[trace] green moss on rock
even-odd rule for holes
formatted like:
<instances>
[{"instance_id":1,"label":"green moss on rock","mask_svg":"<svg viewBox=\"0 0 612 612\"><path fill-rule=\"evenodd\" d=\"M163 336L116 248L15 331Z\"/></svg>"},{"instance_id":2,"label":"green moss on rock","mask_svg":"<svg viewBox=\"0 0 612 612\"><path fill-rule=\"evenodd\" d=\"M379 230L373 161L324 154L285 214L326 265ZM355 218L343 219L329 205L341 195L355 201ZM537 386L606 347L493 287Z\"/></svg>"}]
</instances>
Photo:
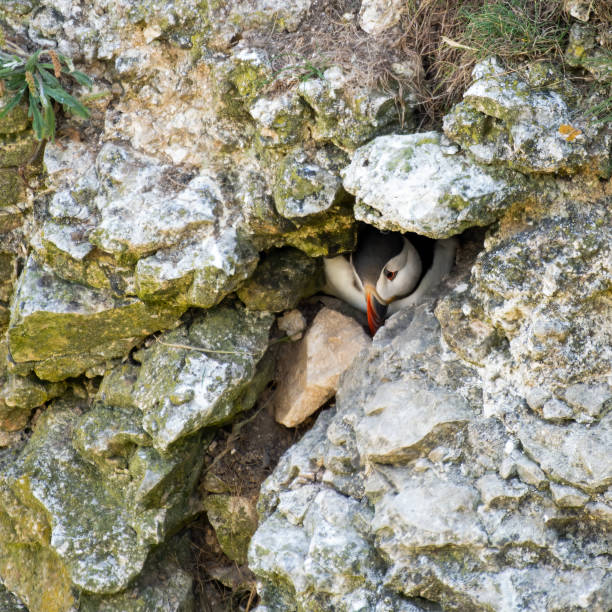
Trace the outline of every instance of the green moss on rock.
<instances>
[{"instance_id":1,"label":"green moss on rock","mask_svg":"<svg viewBox=\"0 0 612 612\"><path fill-rule=\"evenodd\" d=\"M55 553L46 547L36 544L10 544L0 543L0 574L5 585L22 599L28 607L29 612L68 612L75 609L77 600L66 568L61 562Z\"/></svg>"},{"instance_id":2,"label":"green moss on rock","mask_svg":"<svg viewBox=\"0 0 612 612\"><path fill-rule=\"evenodd\" d=\"M313 294L321 288L323 284L322 266L320 260L312 259L299 250L291 248L286 248L273 251L264 257L251 278L241 286L237 293L239 297L249 310L260 310L278 312L295 307L300 300Z\"/></svg>"},{"instance_id":3,"label":"green moss on rock","mask_svg":"<svg viewBox=\"0 0 612 612\"><path fill-rule=\"evenodd\" d=\"M24 132L18 134L7 136L0 142L0 168L19 167L25 165L30 161L37 150L40 144L32 132Z\"/></svg>"},{"instance_id":4,"label":"green moss on rock","mask_svg":"<svg viewBox=\"0 0 612 612\"><path fill-rule=\"evenodd\" d=\"M208 495L203 502L208 518L214 529L223 552L232 560L241 565L246 564L248 548L251 538L257 527L257 514L252 499L228 495Z\"/></svg>"},{"instance_id":5,"label":"green moss on rock","mask_svg":"<svg viewBox=\"0 0 612 612\"><path fill-rule=\"evenodd\" d=\"M152 438L155 448L164 454L179 440L202 428L227 423L240 411L250 408L256 397L247 392L252 384L259 385L258 364L267 349L268 334L274 318L270 315L247 311L238 305L222 304L199 317L192 323L188 331L182 328L163 335L157 344L137 355L143 364L135 387L134 397L144 414L143 427Z\"/></svg>"},{"instance_id":6,"label":"green moss on rock","mask_svg":"<svg viewBox=\"0 0 612 612\"><path fill-rule=\"evenodd\" d=\"M6 169L0 169L0 208L15 204L23 197L24 191L24 182L19 176L16 170L4 168Z\"/></svg>"},{"instance_id":7,"label":"green moss on rock","mask_svg":"<svg viewBox=\"0 0 612 612\"><path fill-rule=\"evenodd\" d=\"M30 122L28 118L28 111L27 106L20 104L7 113L4 117L0 119L0 134L12 134L24 131L30 126ZM5 95L0 100L0 111L10 99L10 95Z\"/></svg>"},{"instance_id":8,"label":"green moss on rock","mask_svg":"<svg viewBox=\"0 0 612 612\"><path fill-rule=\"evenodd\" d=\"M116 299L110 293L92 289L60 279L52 272L30 259L19 282L8 334L10 350L15 363L30 362L40 377L56 381L69 376L74 376L95 364L123 354L141 338L155 331L169 326L180 316L182 309L175 305L164 306L146 305L138 299Z\"/></svg>"}]
</instances>

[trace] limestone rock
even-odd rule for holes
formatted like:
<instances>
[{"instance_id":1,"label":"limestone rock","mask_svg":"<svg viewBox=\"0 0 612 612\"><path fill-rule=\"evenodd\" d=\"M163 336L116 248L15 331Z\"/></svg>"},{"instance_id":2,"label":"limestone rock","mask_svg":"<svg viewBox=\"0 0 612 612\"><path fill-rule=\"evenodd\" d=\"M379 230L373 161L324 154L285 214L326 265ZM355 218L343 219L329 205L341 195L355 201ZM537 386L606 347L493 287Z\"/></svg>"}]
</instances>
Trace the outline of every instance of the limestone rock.
<instances>
[{"instance_id":1,"label":"limestone rock","mask_svg":"<svg viewBox=\"0 0 612 612\"><path fill-rule=\"evenodd\" d=\"M338 493L330 489L317 487L312 498L305 500L294 499L294 515L301 500L307 505L298 512L304 516L299 527L292 525L290 520L278 513L267 519L258 529L251 543L249 555L250 566L264 581L260 592L264 605L271 605L271 609L297 610L300 605L309 608L321 604L321 593L333 593L334 609L345 611L353 609L374 609L377 601L384 599L384 588L376 589L376 584L381 581L381 561L369 545L363 529L372 518L366 505L353 500L346 500ZM276 580L275 576L282 578L278 582L284 585L284 589L272 589L270 582Z\"/></svg>"},{"instance_id":2,"label":"limestone rock","mask_svg":"<svg viewBox=\"0 0 612 612\"><path fill-rule=\"evenodd\" d=\"M586 22L589 20L590 14L592 7L591 3L585 0L565 0L564 5L564 10L570 14L573 17L581 21Z\"/></svg>"},{"instance_id":3,"label":"limestone rock","mask_svg":"<svg viewBox=\"0 0 612 612\"><path fill-rule=\"evenodd\" d=\"M208 495L204 501L207 516L214 529L223 552L232 560L241 565L247 563L247 552L250 540L257 526L257 517L254 501L248 498L231 495Z\"/></svg>"},{"instance_id":4,"label":"limestone rock","mask_svg":"<svg viewBox=\"0 0 612 612\"><path fill-rule=\"evenodd\" d=\"M27 609L19 599L13 594L6 590L5 586L0 586L0 609L6 610L8 612L28 612Z\"/></svg>"},{"instance_id":5,"label":"limestone rock","mask_svg":"<svg viewBox=\"0 0 612 612\"><path fill-rule=\"evenodd\" d=\"M32 159L39 147L39 142L32 131L28 130L16 134L6 142L4 142L0 148L0 168L16 168L28 163Z\"/></svg>"},{"instance_id":6,"label":"limestone rock","mask_svg":"<svg viewBox=\"0 0 612 612\"><path fill-rule=\"evenodd\" d=\"M315 117L313 136L316 140L329 141L346 150L353 150L377 135L400 127L400 119L393 94L350 83L349 75L337 66L332 66L323 72L321 76L303 81L298 87L298 93L314 111ZM408 109L416 104L410 93L406 91L404 103ZM408 115L404 129L408 128L411 120Z\"/></svg>"},{"instance_id":7,"label":"limestone rock","mask_svg":"<svg viewBox=\"0 0 612 612\"><path fill-rule=\"evenodd\" d=\"M574 172L585 167L605 177L608 170L610 136L595 122L575 118L576 111L563 93L537 84L543 77L534 66L531 74L526 79L505 69L493 58L477 64L473 73L474 81L464 94L464 102L456 106L444 120L444 132L452 140L459 143L479 161L487 164L504 163L523 172ZM558 80L552 72L542 80L553 82Z\"/></svg>"},{"instance_id":8,"label":"limestone rock","mask_svg":"<svg viewBox=\"0 0 612 612\"><path fill-rule=\"evenodd\" d=\"M386 602L380 610L420 609L421 597L447 608L515 610L518 602L523 610L552 610L583 606L603 612L610 604L610 582L607 576L606 545L592 549L590 542L608 520L602 502L585 506L586 489L595 487L584 478L576 488L551 482L575 477L559 457L572 455L576 460L571 469L586 461L568 449L574 440L562 445L547 428L569 429L532 419L533 430L542 432L539 444L558 450L559 456L547 458L521 434L525 455L514 440L514 428L528 421L522 411L516 423L510 418L483 417L483 382L477 370L454 357L440 340L440 330L432 313L432 304L424 304L414 309L401 311L389 319L369 348L344 374L337 395L335 412L324 411L312 430L284 456L274 473L263 485L259 506L262 520L250 546L249 562L259 579L262 604L272 611L311 606L313 593L318 591L317 607L322 610L348 610L358 602L366 609L378 609L373 602ZM369 453L369 418L389 411L403 400L427 412L433 409L424 442L412 445L409 453ZM344 527L338 531L326 525L326 533L334 535L335 547L325 564L320 563L311 529L337 516ZM418 438L423 417L405 415L405 434ZM346 564L359 569L360 582L344 580ZM398 415L385 430L386 439L404 424ZM363 508L371 517L351 513L366 495L369 504ZM497 474L506 458L512 458L506 481ZM606 460L597 450L589 465L605 466ZM574 504L578 523L562 514ZM370 557L369 570L360 567L355 552L362 558ZM601 430L588 442L596 450L597 438L608 425L600 421ZM446 400L436 406L425 389ZM567 533L573 533L572 547L567 548ZM333 499L333 506L322 503Z\"/></svg>"},{"instance_id":9,"label":"limestone rock","mask_svg":"<svg viewBox=\"0 0 612 612\"><path fill-rule=\"evenodd\" d=\"M80 374L93 365L124 354L142 338L153 332L170 326L181 315L181 310L175 306L147 306L138 299L116 299L108 292L92 289L60 279L53 272L30 259L19 281L8 334L9 348L13 360L23 369L33 369L39 377L46 380L57 381Z\"/></svg>"},{"instance_id":10,"label":"limestone rock","mask_svg":"<svg viewBox=\"0 0 612 612\"><path fill-rule=\"evenodd\" d=\"M361 28L368 33L372 35L377 35L396 24L400 20L402 4L401 0L393 0L390 2L383 0L362 0L359 16L359 23Z\"/></svg>"},{"instance_id":11,"label":"limestone rock","mask_svg":"<svg viewBox=\"0 0 612 612\"><path fill-rule=\"evenodd\" d=\"M207 29L205 36L207 44L215 49L224 49L229 48L233 39L243 31L259 27L276 25L280 30L292 32L296 30L312 4L312 0L299 0L289 5L279 0L258 0L253 3L246 4L240 0L231 0L228 2L207 4L204 9Z\"/></svg>"},{"instance_id":12,"label":"limestone rock","mask_svg":"<svg viewBox=\"0 0 612 612\"><path fill-rule=\"evenodd\" d=\"M277 178L264 175L260 164L250 155L241 157L236 173L230 178L235 186L235 199L239 202L244 220L244 229L256 247L261 250L289 245L301 250L311 257L328 256L350 251L354 248L356 241L356 223L349 203L331 204L325 197L314 198L323 212L302 217L294 216L289 220L278 213L272 196L273 186ZM270 163L275 167L280 162L276 154ZM315 186L311 193L321 190ZM303 199L297 199L297 204L303 203ZM328 183L335 184L328 176Z\"/></svg>"},{"instance_id":13,"label":"limestone rock","mask_svg":"<svg viewBox=\"0 0 612 612\"><path fill-rule=\"evenodd\" d=\"M335 394L341 374L348 368L360 351L369 345L368 337L357 322L328 308L324 308L318 313L304 338L298 343L285 347L279 358L280 368L279 383L273 400L277 421L288 427L293 427L300 423L313 413Z\"/></svg>"},{"instance_id":14,"label":"limestone rock","mask_svg":"<svg viewBox=\"0 0 612 612\"><path fill-rule=\"evenodd\" d=\"M148 550L130 527L126 511L118 507L110 494L99 488L96 476L80 458L69 443L76 418L75 410L57 408L47 412L39 421L37 429L12 471L3 477L3 485L17 491L22 481L21 501L37 512L41 507L49 518L46 529L39 537L38 544L51 549L58 557L74 584L89 591L106 593L120 591L136 576L143 566ZM39 585L31 584L29 589L39 589ZM54 590L50 583L46 588Z\"/></svg>"},{"instance_id":15,"label":"limestone rock","mask_svg":"<svg viewBox=\"0 0 612 612\"><path fill-rule=\"evenodd\" d=\"M82 599L88 602L88 610L106 610L114 602L122 601L123 595L106 599L91 594L104 595L121 591L140 573L149 551L202 509L192 496L202 462L201 445L210 442L210 436L195 435L175 445L171 451L162 456L151 447L151 440L141 426L142 414L137 408L118 408L102 404L83 413L84 403L73 400L55 402L37 421L34 434L22 450L17 448L0 484L0 508L6 528L0 535L0 569L10 588L21 595L33 611L68 611L74 594L83 589L90 594ZM146 579L135 583L130 596L162 601L164 593L181 591L186 602L190 601L191 579L183 572L174 573L176 580L158 583L157 591L148 589ZM12 572L13 567L22 569L16 576Z\"/></svg>"},{"instance_id":16,"label":"limestone rock","mask_svg":"<svg viewBox=\"0 0 612 612\"><path fill-rule=\"evenodd\" d=\"M248 110L258 126L258 134L263 145L268 146L288 145L297 143L303 135L307 122L310 118L309 108L303 103L295 90L291 90L280 95L272 96L263 95L258 97Z\"/></svg>"},{"instance_id":17,"label":"limestone rock","mask_svg":"<svg viewBox=\"0 0 612 612\"><path fill-rule=\"evenodd\" d=\"M608 300L605 296L612 280L612 260L609 246L611 239L608 199L592 201L585 205L574 205L571 201L563 200L548 209L536 225L525 225L508 235L498 234L488 242L486 251L479 257L473 270L473 279L468 294L477 295L481 314L474 310L465 316L466 321L477 317L498 330L506 338L499 348L505 348L513 360L515 371L515 384L523 388L537 389L542 398L537 407L556 396L574 408L576 420L581 415L591 420L603 410L609 390L600 381L609 375L611 333Z\"/></svg>"},{"instance_id":18,"label":"limestone rock","mask_svg":"<svg viewBox=\"0 0 612 612\"><path fill-rule=\"evenodd\" d=\"M577 423L565 426L538 422L533 418L523 414L519 429L519 437L524 447L540 466L552 479L571 484L586 491L602 490L612 483L612 459L608 450L612 441L612 413L608 413L599 423L590 427Z\"/></svg>"},{"instance_id":19,"label":"limestone rock","mask_svg":"<svg viewBox=\"0 0 612 612\"><path fill-rule=\"evenodd\" d=\"M204 177L197 177L183 190L177 193L166 178L170 168L157 162L153 159L107 143L101 150L96 162L102 191L95 199L95 206L100 217L100 221L90 235L89 240L92 244L113 255L120 261L132 261L162 248L171 246L184 239L196 229L212 223L219 212L219 202L213 186Z\"/></svg>"},{"instance_id":20,"label":"limestone rock","mask_svg":"<svg viewBox=\"0 0 612 612\"><path fill-rule=\"evenodd\" d=\"M19 104L2 117L0 121L0 134L10 134L22 132L26 130L30 127L30 123L28 119L28 107L24 104ZM0 98L0 106L4 107L11 97L9 94L5 93Z\"/></svg>"},{"instance_id":21,"label":"limestone rock","mask_svg":"<svg viewBox=\"0 0 612 612\"><path fill-rule=\"evenodd\" d=\"M221 214L223 196L214 175L202 174L190 179L176 173L172 167L123 147L105 145L95 159L87 147L73 145L62 151L50 146L46 158L53 175L59 174L55 193L49 204L50 219L44 223L33 243L38 258L52 267L63 278L122 294L135 294L147 301L175 301L206 308L213 306L236 288L254 270L258 256L250 241L236 229L237 222ZM73 169L76 163L83 166L81 173Z\"/></svg>"},{"instance_id":22,"label":"limestone rock","mask_svg":"<svg viewBox=\"0 0 612 612\"><path fill-rule=\"evenodd\" d=\"M163 335L153 346L138 354L142 364L134 389L134 402L143 411L143 429L151 436L154 446L162 453L167 453L170 446L180 439L200 429L229 422L235 414L251 407L259 392L268 381L269 373L263 363L259 371L257 366L267 349L269 331L274 318L266 313L251 312L228 305L220 305L195 319L188 329L181 328Z\"/></svg>"},{"instance_id":23,"label":"limestone rock","mask_svg":"<svg viewBox=\"0 0 612 612\"><path fill-rule=\"evenodd\" d=\"M612 404L612 388L608 385L604 383L595 383L589 384L581 383L577 383L566 388L563 395L566 402L571 405L574 409L580 413L585 413L592 418L599 418L603 413L609 409Z\"/></svg>"},{"instance_id":24,"label":"limestone rock","mask_svg":"<svg viewBox=\"0 0 612 612\"><path fill-rule=\"evenodd\" d=\"M232 226L207 233L194 240L169 249L161 249L154 254L138 261L135 270L136 292L144 300L152 300L156 301L175 297L180 301L203 308L210 308L219 302L229 293L236 289L254 270L258 260L258 256L250 241L241 236Z\"/></svg>"},{"instance_id":25,"label":"limestone rock","mask_svg":"<svg viewBox=\"0 0 612 612\"><path fill-rule=\"evenodd\" d=\"M104 597L87 594L81 596L79 611L84 612L112 612L116 610L123 610L127 612L145 612L149 610L155 610L159 612L196 612L193 590L193 577L188 570L192 561L190 557L189 542L184 537L179 540L175 539L167 546L161 547L147 560L141 576L123 592L116 595Z\"/></svg>"},{"instance_id":26,"label":"limestone rock","mask_svg":"<svg viewBox=\"0 0 612 612\"><path fill-rule=\"evenodd\" d=\"M440 135L434 131L420 134L380 136L356 151L349 166L343 171L344 187L356 196L355 217L384 230L407 232L411 231L435 238L445 238L461 232L467 227L489 224L501 215L505 209L525 197L527 185L523 176L513 171L476 165L462 154L446 147Z\"/></svg>"},{"instance_id":27,"label":"limestone rock","mask_svg":"<svg viewBox=\"0 0 612 612\"><path fill-rule=\"evenodd\" d=\"M581 491L573 487L562 485L555 483L551 483L550 488L553 499L557 506L574 508L577 507L581 507L585 505L589 499L589 496L585 494Z\"/></svg>"},{"instance_id":28,"label":"limestone rock","mask_svg":"<svg viewBox=\"0 0 612 612\"><path fill-rule=\"evenodd\" d=\"M438 388L425 385L419 377L408 376L392 383L381 384L364 409L364 416L355 428L359 446L362 450L362 455L370 461L385 463L393 463L410 460L424 454L427 447L433 448L431 438L438 444L443 435L451 435L466 425L469 420L471 412L468 403L454 394Z\"/></svg>"},{"instance_id":29,"label":"limestone rock","mask_svg":"<svg viewBox=\"0 0 612 612\"><path fill-rule=\"evenodd\" d=\"M323 283L321 261L310 258L300 251L290 248L270 252L264 257L251 278L243 284L236 293L249 310L265 310L273 312L278 312L294 308L301 299L308 297L320 289Z\"/></svg>"},{"instance_id":30,"label":"limestone rock","mask_svg":"<svg viewBox=\"0 0 612 612\"><path fill-rule=\"evenodd\" d=\"M474 511L478 500L478 492L466 483L454 483L438 477L430 470L426 471L422 477L404 474L399 470L385 470L385 475L390 478L394 489L377 500L372 529L380 539L380 548L388 555L397 559L403 556L402 548L409 549L443 548L447 546L470 547L479 547L487 543L487 536L482 524Z\"/></svg>"},{"instance_id":31,"label":"limestone rock","mask_svg":"<svg viewBox=\"0 0 612 612\"><path fill-rule=\"evenodd\" d=\"M313 155L308 155L302 147L292 150L283 160L280 166L276 183L274 187L274 198L277 210L281 216L290 219L306 217L323 213L334 205L346 200L346 194L342 188L342 182L339 175L340 168L347 163L347 156L341 151L332 147L317 149Z\"/></svg>"},{"instance_id":32,"label":"limestone rock","mask_svg":"<svg viewBox=\"0 0 612 612\"><path fill-rule=\"evenodd\" d=\"M4 431L16 431L24 428L33 409L64 393L66 389L66 385L62 383L50 383L38 380L33 374L25 377L10 374L0 375L0 428ZM0 341L0 356L2 352L2 341Z\"/></svg>"}]
</instances>

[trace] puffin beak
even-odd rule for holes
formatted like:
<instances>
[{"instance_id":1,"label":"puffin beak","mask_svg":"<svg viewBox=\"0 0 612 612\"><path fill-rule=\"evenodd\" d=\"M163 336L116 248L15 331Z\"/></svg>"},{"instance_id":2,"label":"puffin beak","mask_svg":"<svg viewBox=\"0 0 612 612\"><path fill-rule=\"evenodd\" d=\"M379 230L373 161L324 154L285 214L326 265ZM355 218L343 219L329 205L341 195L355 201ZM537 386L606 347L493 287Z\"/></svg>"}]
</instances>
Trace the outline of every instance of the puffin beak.
<instances>
[{"instance_id":1,"label":"puffin beak","mask_svg":"<svg viewBox=\"0 0 612 612\"><path fill-rule=\"evenodd\" d=\"M376 334L377 330L381 327L384 321L387 310L387 305L378 301L375 295L370 288L366 288L365 292L366 296L367 316L369 328L372 336Z\"/></svg>"}]
</instances>

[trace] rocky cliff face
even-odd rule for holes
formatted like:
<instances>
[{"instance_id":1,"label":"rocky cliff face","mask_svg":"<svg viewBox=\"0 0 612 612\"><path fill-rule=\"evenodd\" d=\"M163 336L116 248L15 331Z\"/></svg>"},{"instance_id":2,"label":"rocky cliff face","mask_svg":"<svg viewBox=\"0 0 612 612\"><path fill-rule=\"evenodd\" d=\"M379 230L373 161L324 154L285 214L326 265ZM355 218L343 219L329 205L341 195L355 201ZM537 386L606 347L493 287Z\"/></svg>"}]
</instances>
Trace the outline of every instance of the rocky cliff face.
<instances>
[{"instance_id":1,"label":"rocky cliff face","mask_svg":"<svg viewBox=\"0 0 612 612\"><path fill-rule=\"evenodd\" d=\"M6 1L0 12L7 36L69 54L95 78L90 122L66 116L57 140L40 148L21 106L0 120L0 549L0 609L40 611L197 611L186 526L205 512L227 557L248 566L258 579L259 611L584 610L605 612L612 607L610 528L612 520L612 242L611 133L608 125L588 117L585 95L553 66L539 63L511 73L493 57L478 63L462 100L445 116L440 131L415 131L413 90L371 87L344 65L278 65L280 40L307 34L322 8L317 1L135 2ZM292 355L274 344L298 338L319 307L310 301L296 330L281 315L322 288L321 257L353 250L358 222L438 238L462 235L462 246L453 276L423 303L395 314L362 351L340 380L337 396L305 435L286 452L262 488L255 516L256 491L242 492L213 470L225 455L211 451L227 425L260 435L247 410L267 407L268 384L283 373L278 389L306 377L286 374ZM592 59L606 56L601 30L580 2L567 3L573 20L566 61L592 71L599 89L609 88L610 76ZM342 18L375 36L396 23L390 2L347 2ZM416 75L416 67L404 63L395 70Z\"/></svg>"}]
</instances>

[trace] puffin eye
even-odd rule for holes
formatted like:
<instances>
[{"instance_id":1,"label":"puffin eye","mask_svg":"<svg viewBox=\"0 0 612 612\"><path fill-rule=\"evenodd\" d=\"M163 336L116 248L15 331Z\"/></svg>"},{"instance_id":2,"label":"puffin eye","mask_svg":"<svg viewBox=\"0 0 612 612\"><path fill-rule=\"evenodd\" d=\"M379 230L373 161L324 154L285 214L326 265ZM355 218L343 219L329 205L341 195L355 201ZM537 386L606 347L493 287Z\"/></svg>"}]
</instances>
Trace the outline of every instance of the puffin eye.
<instances>
[{"instance_id":1,"label":"puffin eye","mask_svg":"<svg viewBox=\"0 0 612 612\"><path fill-rule=\"evenodd\" d=\"M384 272L387 279L392 281L396 276L397 275L397 271L392 271L385 269Z\"/></svg>"}]
</instances>

